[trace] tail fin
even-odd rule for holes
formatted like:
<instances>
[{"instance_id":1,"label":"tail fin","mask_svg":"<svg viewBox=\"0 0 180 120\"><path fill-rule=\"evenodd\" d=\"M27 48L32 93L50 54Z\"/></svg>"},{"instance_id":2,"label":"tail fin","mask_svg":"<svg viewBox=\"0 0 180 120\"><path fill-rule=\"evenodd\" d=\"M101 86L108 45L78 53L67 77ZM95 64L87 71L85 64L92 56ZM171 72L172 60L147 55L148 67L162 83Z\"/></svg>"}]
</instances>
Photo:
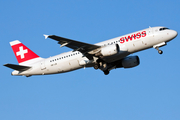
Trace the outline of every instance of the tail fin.
<instances>
[{"instance_id":1,"label":"tail fin","mask_svg":"<svg viewBox=\"0 0 180 120\"><path fill-rule=\"evenodd\" d=\"M12 48L18 62L18 63L22 65L23 63L24 65L31 64L33 62L38 61L34 59L40 58L39 56L32 51L19 41L17 40L14 41L10 42L10 44Z\"/></svg>"}]
</instances>

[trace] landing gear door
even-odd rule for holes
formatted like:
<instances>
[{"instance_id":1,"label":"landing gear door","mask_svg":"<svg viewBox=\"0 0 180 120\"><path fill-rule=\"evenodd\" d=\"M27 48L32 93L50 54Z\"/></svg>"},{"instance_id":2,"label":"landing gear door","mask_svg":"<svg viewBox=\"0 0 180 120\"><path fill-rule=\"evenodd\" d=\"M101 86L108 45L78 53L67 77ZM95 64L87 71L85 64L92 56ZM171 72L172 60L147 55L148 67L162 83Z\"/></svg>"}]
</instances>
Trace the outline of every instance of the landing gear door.
<instances>
[{"instance_id":1,"label":"landing gear door","mask_svg":"<svg viewBox=\"0 0 180 120\"><path fill-rule=\"evenodd\" d=\"M44 60L43 60L40 65L41 69L42 70L46 69L45 62Z\"/></svg>"}]
</instances>

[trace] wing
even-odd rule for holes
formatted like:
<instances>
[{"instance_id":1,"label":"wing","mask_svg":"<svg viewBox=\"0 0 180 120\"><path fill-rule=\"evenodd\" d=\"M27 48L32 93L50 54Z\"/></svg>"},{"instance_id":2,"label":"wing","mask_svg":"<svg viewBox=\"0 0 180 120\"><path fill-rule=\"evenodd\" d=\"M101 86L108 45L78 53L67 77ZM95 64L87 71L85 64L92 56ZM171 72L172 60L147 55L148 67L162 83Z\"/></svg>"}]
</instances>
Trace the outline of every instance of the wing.
<instances>
[{"instance_id":1,"label":"wing","mask_svg":"<svg viewBox=\"0 0 180 120\"><path fill-rule=\"evenodd\" d=\"M91 44L81 42L65 38L54 35L45 35L44 34L45 38L50 38L55 40L59 42L57 43L62 45L59 47L61 47L65 46L70 48L74 50L75 51L79 51L84 54L88 54L88 52L89 52L96 49L102 47L100 46L99 46Z\"/></svg>"}]
</instances>

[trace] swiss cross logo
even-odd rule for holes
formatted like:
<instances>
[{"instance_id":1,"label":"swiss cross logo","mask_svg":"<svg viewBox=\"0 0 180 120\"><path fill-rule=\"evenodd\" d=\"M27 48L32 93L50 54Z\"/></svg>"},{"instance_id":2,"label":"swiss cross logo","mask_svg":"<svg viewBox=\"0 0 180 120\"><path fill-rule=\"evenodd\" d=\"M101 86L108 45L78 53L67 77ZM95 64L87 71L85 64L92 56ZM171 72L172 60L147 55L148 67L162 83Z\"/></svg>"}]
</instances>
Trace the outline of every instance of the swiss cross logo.
<instances>
[{"instance_id":1,"label":"swiss cross logo","mask_svg":"<svg viewBox=\"0 0 180 120\"><path fill-rule=\"evenodd\" d=\"M31 50L19 41L17 40L10 42L10 44L17 59L18 63L20 63L28 61L39 57L37 54L36 54Z\"/></svg>"},{"instance_id":2,"label":"swiss cross logo","mask_svg":"<svg viewBox=\"0 0 180 120\"><path fill-rule=\"evenodd\" d=\"M20 56L22 60L24 58L26 57L24 55L29 52L28 51L27 49L23 49L23 46L21 46L20 48L19 46L19 50L20 51L16 52L16 56Z\"/></svg>"}]
</instances>

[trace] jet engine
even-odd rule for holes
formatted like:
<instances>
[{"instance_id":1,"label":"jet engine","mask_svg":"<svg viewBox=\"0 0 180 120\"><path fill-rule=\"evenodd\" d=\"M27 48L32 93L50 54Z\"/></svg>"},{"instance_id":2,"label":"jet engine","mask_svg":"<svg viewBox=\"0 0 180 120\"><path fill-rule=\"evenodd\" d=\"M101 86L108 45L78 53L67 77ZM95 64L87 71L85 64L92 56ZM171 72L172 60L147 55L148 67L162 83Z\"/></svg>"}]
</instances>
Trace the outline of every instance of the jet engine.
<instances>
[{"instance_id":1,"label":"jet engine","mask_svg":"<svg viewBox=\"0 0 180 120\"><path fill-rule=\"evenodd\" d=\"M139 65L140 63L139 57L137 56L130 56L126 57L120 61L118 61L118 63L116 65L117 68L123 67L126 68L131 68Z\"/></svg>"},{"instance_id":2,"label":"jet engine","mask_svg":"<svg viewBox=\"0 0 180 120\"><path fill-rule=\"evenodd\" d=\"M106 57L117 54L119 50L119 48L118 44L112 44L114 45L110 45L102 47L100 51L99 52L94 55L96 56L101 56Z\"/></svg>"}]
</instances>

